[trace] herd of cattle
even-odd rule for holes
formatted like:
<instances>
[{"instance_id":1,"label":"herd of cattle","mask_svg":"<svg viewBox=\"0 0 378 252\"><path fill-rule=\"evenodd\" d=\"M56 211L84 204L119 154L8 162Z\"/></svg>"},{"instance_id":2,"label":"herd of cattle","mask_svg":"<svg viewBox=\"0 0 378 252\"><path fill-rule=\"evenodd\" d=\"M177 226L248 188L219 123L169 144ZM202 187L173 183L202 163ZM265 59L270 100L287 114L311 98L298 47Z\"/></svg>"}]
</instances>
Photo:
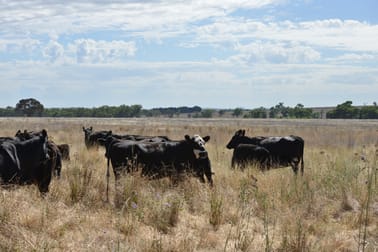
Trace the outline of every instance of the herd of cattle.
<instances>
[{"instance_id":1,"label":"herd of cattle","mask_svg":"<svg viewBox=\"0 0 378 252\"><path fill-rule=\"evenodd\" d=\"M111 131L93 131L93 127L83 128L85 145L89 149L100 146L105 147L105 156L107 160L107 196L109 187L110 167L111 162L116 182L122 174L127 174L139 170L141 175L152 179L166 177L177 177L183 174L190 174L199 178L202 183L206 181L213 186L211 163L205 145L210 140L209 136L202 137L198 135L185 135L183 140L172 140L166 136L159 136L123 135L115 134ZM52 176L60 177L63 159L69 160L69 144L63 144L59 145L48 139L46 129L38 132L23 131L19 130L14 137L0 137L0 180L2 185L13 184L36 184L42 194L48 192ZM233 150L231 165L232 169L237 166L243 170L249 163L254 163L263 170L273 168L291 166L296 175L301 164L301 175L303 175L304 165L303 161L304 141L301 137L296 136L272 137L251 137L245 136L245 130L238 130L231 139L226 147Z\"/></svg>"}]
</instances>

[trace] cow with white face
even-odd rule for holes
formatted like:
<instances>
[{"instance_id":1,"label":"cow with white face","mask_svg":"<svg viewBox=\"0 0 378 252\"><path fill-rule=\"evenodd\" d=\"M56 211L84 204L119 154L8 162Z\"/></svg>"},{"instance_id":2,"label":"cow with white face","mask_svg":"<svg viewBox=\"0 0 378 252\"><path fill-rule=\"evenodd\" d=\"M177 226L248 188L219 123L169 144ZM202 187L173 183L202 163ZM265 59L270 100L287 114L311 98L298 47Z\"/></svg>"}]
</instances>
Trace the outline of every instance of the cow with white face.
<instances>
[{"instance_id":1,"label":"cow with white face","mask_svg":"<svg viewBox=\"0 0 378 252\"><path fill-rule=\"evenodd\" d=\"M202 138L200 135L194 135L191 139L190 136L186 135L185 138L185 139L193 144L193 150L194 154L197 159L203 158L207 158L207 152L205 148L205 144L210 140L210 136L206 136Z\"/></svg>"}]
</instances>

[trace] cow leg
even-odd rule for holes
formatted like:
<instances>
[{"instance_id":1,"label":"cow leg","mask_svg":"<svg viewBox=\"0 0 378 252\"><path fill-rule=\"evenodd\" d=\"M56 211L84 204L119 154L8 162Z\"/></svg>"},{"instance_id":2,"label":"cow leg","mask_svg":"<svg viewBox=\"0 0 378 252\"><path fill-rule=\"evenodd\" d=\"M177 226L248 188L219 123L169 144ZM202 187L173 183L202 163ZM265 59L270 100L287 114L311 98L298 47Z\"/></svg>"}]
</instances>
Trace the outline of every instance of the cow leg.
<instances>
[{"instance_id":1,"label":"cow leg","mask_svg":"<svg viewBox=\"0 0 378 252\"><path fill-rule=\"evenodd\" d=\"M59 179L61 174L62 162L62 158L60 154L57 155L55 170L55 176Z\"/></svg>"},{"instance_id":2,"label":"cow leg","mask_svg":"<svg viewBox=\"0 0 378 252\"><path fill-rule=\"evenodd\" d=\"M260 170L266 170L267 168L268 163L267 165L268 160L265 158L261 158L263 159L259 160L259 162L258 162Z\"/></svg>"},{"instance_id":3,"label":"cow leg","mask_svg":"<svg viewBox=\"0 0 378 252\"><path fill-rule=\"evenodd\" d=\"M301 174L303 177L304 171L304 166L303 155L301 158Z\"/></svg>"},{"instance_id":4,"label":"cow leg","mask_svg":"<svg viewBox=\"0 0 378 252\"><path fill-rule=\"evenodd\" d=\"M235 165L236 161L234 156L233 155L231 162L231 168L234 169L235 169Z\"/></svg>"},{"instance_id":5,"label":"cow leg","mask_svg":"<svg viewBox=\"0 0 378 252\"><path fill-rule=\"evenodd\" d=\"M51 181L51 175L52 177L51 171L46 171L44 175L43 173L42 175L39 179L38 184L38 188L41 194L44 195L49 191L49 185Z\"/></svg>"},{"instance_id":6,"label":"cow leg","mask_svg":"<svg viewBox=\"0 0 378 252\"><path fill-rule=\"evenodd\" d=\"M297 160L291 160L290 164L295 174L296 175L297 175L299 166L299 161Z\"/></svg>"},{"instance_id":7,"label":"cow leg","mask_svg":"<svg viewBox=\"0 0 378 252\"><path fill-rule=\"evenodd\" d=\"M207 179L207 181L210 185L211 187L213 184L212 176L213 174L210 167L211 167L210 161L208 158L207 162L208 162L206 166L205 165L205 169L204 172Z\"/></svg>"},{"instance_id":8,"label":"cow leg","mask_svg":"<svg viewBox=\"0 0 378 252\"><path fill-rule=\"evenodd\" d=\"M239 169L242 171L244 171L246 166L247 162L246 160L239 162Z\"/></svg>"}]
</instances>

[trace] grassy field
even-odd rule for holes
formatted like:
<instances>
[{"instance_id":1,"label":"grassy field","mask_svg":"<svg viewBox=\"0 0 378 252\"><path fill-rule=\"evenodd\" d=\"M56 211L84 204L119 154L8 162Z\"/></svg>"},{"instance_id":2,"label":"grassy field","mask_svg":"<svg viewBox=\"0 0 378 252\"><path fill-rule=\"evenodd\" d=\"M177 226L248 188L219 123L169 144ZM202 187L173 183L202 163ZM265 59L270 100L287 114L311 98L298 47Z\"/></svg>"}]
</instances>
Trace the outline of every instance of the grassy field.
<instances>
[{"instance_id":1,"label":"grassy field","mask_svg":"<svg viewBox=\"0 0 378 252\"><path fill-rule=\"evenodd\" d=\"M63 162L62 177L51 182L50 191L45 198L41 197L36 186L0 188L0 251L215 251L378 251L378 121L340 120L253 120L231 119L101 119L0 118L0 136L13 136L18 129L38 130L46 128L50 138L57 143L69 143L71 150L71 161ZM123 178L115 191L113 175L110 180L110 202L106 202L106 161L103 149L89 150L85 149L83 127L93 126L94 130L111 130L116 133L150 135L166 135L173 139L183 139L185 134L211 135L207 147L215 175L213 188L189 177L175 186L167 179L149 181L136 174ZM290 167L261 172L255 167L249 167L245 172L230 169L232 151L224 147L239 128L246 129L246 135L299 135L305 140L304 176L295 177Z\"/></svg>"}]
</instances>

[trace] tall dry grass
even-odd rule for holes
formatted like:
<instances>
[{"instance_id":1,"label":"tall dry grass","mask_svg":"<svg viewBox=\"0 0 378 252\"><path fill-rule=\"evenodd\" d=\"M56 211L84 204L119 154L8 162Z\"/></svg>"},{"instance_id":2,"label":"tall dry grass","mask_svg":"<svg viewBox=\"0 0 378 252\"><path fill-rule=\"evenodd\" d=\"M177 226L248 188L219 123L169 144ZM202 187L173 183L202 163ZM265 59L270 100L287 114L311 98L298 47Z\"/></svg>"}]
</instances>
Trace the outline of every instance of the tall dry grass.
<instances>
[{"instance_id":1,"label":"tall dry grass","mask_svg":"<svg viewBox=\"0 0 378 252\"><path fill-rule=\"evenodd\" d=\"M57 143L68 143L71 148L71 161L64 161L61 179L52 181L48 195L42 199L35 186L14 186L0 189L0 251L378 251L378 192L377 179L378 121L267 120L171 119L101 119L0 118L0 136L12 136L19 129L38 130L46 128L50 137ZM113 173L110 180L110 201L106 201L106 162L103 149L89 151L85 148L82 126L91 126L96 130L109 129L118 133L153 135L166 135L174 139L183 139L185 134L211 135L207 147L215 175L213 188L190 177L177 184L172 183L169 179L149 180L136 174L122 178L116 188ZM247 135L284 135L295 134L305 138L305 175L296 177L289 167L262 172L252 165L244 172L230 169L232 152L224 147L238 128L247 129Z\"/></svg>"}]
</instances>

